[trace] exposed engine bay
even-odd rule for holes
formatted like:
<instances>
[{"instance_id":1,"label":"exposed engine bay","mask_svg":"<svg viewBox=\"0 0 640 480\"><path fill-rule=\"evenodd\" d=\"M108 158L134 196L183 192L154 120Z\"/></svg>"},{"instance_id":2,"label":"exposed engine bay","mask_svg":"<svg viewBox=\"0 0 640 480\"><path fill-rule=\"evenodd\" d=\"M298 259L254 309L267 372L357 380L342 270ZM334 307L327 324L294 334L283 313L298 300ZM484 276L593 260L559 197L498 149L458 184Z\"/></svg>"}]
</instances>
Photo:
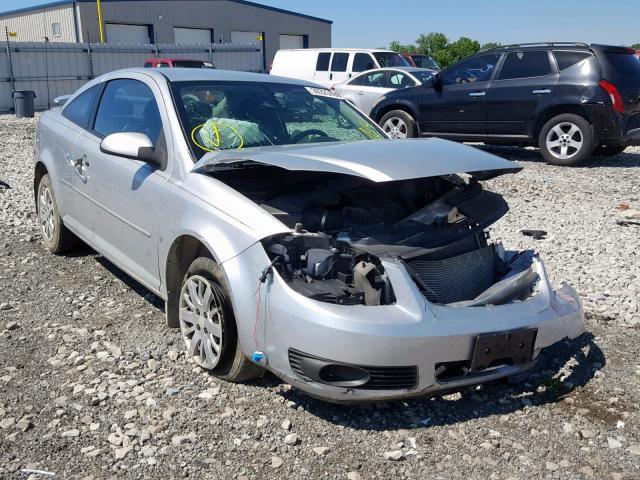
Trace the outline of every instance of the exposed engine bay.
<instances>
[{"instance_id":1,"label":"exposed engine bay","mask_svg":"<svg viewBox=\"0 0 640 480\"><path fill-rule=\"evenodd\" d=\"M452 306L498 305L527 298L534 292L538 277L533 267L534 252L506 252L501 244L490 242L486 229L509 210L501 195L485 190L477 179L453 175L376 183L368 179L333 173L294 171L255 164L249 167L224 169L214 172L217 178L249 198L290 228L292 232L263 239L263 245L274 267L292 289L305 296L323 302L350 305L387 305L395 302L393 288L384 270L382 260L395 258L401 261L427 300Z\"/></svg>"}]
</instances>

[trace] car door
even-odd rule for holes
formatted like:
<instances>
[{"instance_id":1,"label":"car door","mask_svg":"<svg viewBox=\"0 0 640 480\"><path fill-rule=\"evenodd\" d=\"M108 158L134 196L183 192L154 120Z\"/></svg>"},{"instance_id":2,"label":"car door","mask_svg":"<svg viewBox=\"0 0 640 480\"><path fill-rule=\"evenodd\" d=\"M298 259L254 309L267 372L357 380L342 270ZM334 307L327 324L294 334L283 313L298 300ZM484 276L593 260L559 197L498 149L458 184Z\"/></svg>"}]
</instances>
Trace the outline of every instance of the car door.
<instances>
[{"instance_id":1,"label":"car door","mask_svg":"<svg viewBox=\"0 0 640 480\"><path fill-rule=\"evenodd\" d=\"M349 64L349 56L350 56L348 52L334 52L331 59L331 67L330 71L329 80L334 83L340 83L345 81L349 78L347 68Z\"/></svg>"},{"instance_id":2,"label":"car door","mask_svg":"<svg viewBox=\"0 0 640 480\"><path fill-rule=\"evenodd\" d=\"M486 106L485 97L496 66L500 58L500 53L475 56L450 67L438 74L436 84L425 88L420 109L421 115L421 129L423 133L428 134L447 136L484 136L486 132Z\"/></svg>"},{"instance_id":3,"label":"car door","mask_svg":"<svg viewBox=\"0 0 640 480\"><path fill-rule=\"evenodd\" d=\"M60 187L56 192L58 206L65 224L70 224L71 229L76 221L76 204L78 200L74 188L80 168L79 161L74 155L74 150L77 138L88 127L101 87L97 84L81 93L65 105L61 113L66 120L52 126L56 132L56 141L52 143L56 151L52 157L55 159L55 173L58 177Z\"/></svg>"},{"instance_id":4,"label":"car door","mask_svg":"<svg viewBox=\"0 0 640 480\"><path fill-rule=\"evenodd\" d=\"M167 118L159 88L144 75L133 74L131 78L118 78L106 82L100 101L97 107L92 129L80 135L76 143L75 156L83 163L76 182L76 188L82 197L77 204L77 216L82 228L82 236L99 251L143 284L157 290L160 284L158 260L158 223L162 217L162 193L166 185L168 174L145 162L121 157L102 152L100 146L102 139L113 133L124 132L138 132L146 134L157 149L167 156Z\"/></svg>"},{"instance_id":5,"label":"car door","mask_svg":"<svg viewBox=\"0 0 640 480\"><path fill-rule=\"evenodd\" d=\"M507 53L486 94L487 118L487 135L525 137L530 134L530 127L537 113L543 110L552 103L554 93L558 80L558 74L550 51L542 50L524 50Z\"/></svg>"},{"instance_id":6,"label":"car door","mask_svg":"<svg viewBox=\"0 0 640 480\"><path fill-rule=\"evenodd\" d=\"M388 77L389 72L384 70L376 70L364 73L346 83L336 87L336 91L343 97L352 103L363 112L368 115L375 102L384 94L392 89L388 87Z\"/></svg>"},{"instance_id":7,"label":"car door","mask_svg":"<svg viewBox=\"0 0 640 480\"><path fill-rule=\"evenodd\" d=\"M316 67L314 75L314 81L322 85L327 85L331 83L330 78L330 72L331 52L319 52L317 58L316 63Z\"/></svg>"}]
</instances>

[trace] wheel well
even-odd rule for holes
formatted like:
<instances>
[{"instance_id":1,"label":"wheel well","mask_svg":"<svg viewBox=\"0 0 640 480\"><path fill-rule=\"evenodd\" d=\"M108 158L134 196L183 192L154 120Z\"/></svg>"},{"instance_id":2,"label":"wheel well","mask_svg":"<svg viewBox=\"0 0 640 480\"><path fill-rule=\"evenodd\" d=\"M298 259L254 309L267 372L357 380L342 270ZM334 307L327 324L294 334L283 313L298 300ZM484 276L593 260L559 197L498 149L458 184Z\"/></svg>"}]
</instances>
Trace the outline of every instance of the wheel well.
<instances>
[{"instance_id":1,"label":"wheel well","mask_svg":"<svg viewBox=\"0 0 640 480\"><path fill-rule=\"evenodd\" d=\"M536 120L535 129L532 136L537 147L538 142L538 137L543 126L552 118L558 115L565 114L575 114L585 119L591 125L589 118L584 109L580 105L570 104L565 105L558 105L551 107L540 114Z\"/></svg>"},{"instance_id":2,"label":"wheel well","mask_svg":"<svg viewBox=\"0 0 640 480\"><path fill-rule=\"evenodd\" d=\"M194 237L189 235L184 235L175 239L168 253L166 265L166 277L165 277L167 292L166 314L168 326L174 328L179 328L179 318L178 313L180 292L182 280L192 262L197 258L202 257L206 257L215 261L212 254L209 250L201 241Z\"/></svg>"},{"instance_id":3,"label":"wheel well","mask_svg":"<svg viewBox=\"0 0 640 480\"><path fill-rule=\"evenodd\" d=\"M410 115L415 120L417 120L414 113L408 106L401 104L396 104L394 105L390 105L381 109L379 113L375 119L376 123L379 123L383 116L391 111L398 110L403 111Z\"/></svg>"},{"instance_id":4,"label":"wheel well","mask_svg":"<svg viewBox=\"0 0 640 480\"><path fill-rule=\"evenodd\" d=\"M34 199L36 199L36 209L38 208L37 195L38 187L41 180L44 175L48 173L48 172L45 166L42 162L37 162L35 167L34 176Z\"/></svg>"}]
</instances>

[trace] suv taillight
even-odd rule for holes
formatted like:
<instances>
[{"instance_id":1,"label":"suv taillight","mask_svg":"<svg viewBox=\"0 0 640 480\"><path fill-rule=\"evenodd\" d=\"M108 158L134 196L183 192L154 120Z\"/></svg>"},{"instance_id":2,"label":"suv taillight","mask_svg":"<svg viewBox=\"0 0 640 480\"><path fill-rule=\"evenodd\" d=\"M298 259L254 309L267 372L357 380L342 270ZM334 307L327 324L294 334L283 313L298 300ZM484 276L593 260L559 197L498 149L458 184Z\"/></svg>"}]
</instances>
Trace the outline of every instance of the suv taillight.
<instances>
[{"instance_id":1,"label":"suv taillight","mask_svg":"<svg viewBox=\"0 0 640 480\"><path fill-rule=\"evenodd\" d=\"M611 98L614 110L620 112L620 113L624 112L623 100L619 91L616 86L612 83L605 80L600 80L599 85Z\"/></svg>"}]
</instances>

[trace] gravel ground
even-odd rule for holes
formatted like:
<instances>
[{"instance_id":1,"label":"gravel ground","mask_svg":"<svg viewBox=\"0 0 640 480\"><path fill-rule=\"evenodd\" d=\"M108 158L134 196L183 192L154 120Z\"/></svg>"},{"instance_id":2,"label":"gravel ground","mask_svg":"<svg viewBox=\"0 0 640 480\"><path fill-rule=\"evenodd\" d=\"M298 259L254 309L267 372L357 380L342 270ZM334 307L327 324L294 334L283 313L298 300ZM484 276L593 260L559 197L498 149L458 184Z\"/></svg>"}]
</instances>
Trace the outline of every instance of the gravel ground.
<instances>
[{"instance_id":1,"label":"gravel ground","mask_svg":"<svg viewBox=\"0 0 640 480\"><path fill-rule=\"evenodd\" d=\"M0 118L0 179L12 187L0 190L0 478L28 478L21 468L54 472L57 479L86 478L339 478L538 479L640 479L640 313L637 296L640 291L639 225L619 225L621 202L640 209L640 148L612 158L595 159L579 168L559 168L542 164L535 151L504 148L490 150L518 161L525 169L520 173L489 181L488 186L506 195L512 211L491 232L510 246L540 250L555 280L567 279L582 294L588 317L588 332L573 342L562 343L544 355L541 369L525 383L516 386L501 382L433 398L364 406L337 406L315 401L271 376L246 385L228 384L209 376L184 357L178 332L164 327L163 303L88 248L71 256L52 256L43 249L35 220L32 196L32 156L35 121ZM534 240L519 233L524 227L548 230L545 240Z\"/></svg>"}]
</instances>

